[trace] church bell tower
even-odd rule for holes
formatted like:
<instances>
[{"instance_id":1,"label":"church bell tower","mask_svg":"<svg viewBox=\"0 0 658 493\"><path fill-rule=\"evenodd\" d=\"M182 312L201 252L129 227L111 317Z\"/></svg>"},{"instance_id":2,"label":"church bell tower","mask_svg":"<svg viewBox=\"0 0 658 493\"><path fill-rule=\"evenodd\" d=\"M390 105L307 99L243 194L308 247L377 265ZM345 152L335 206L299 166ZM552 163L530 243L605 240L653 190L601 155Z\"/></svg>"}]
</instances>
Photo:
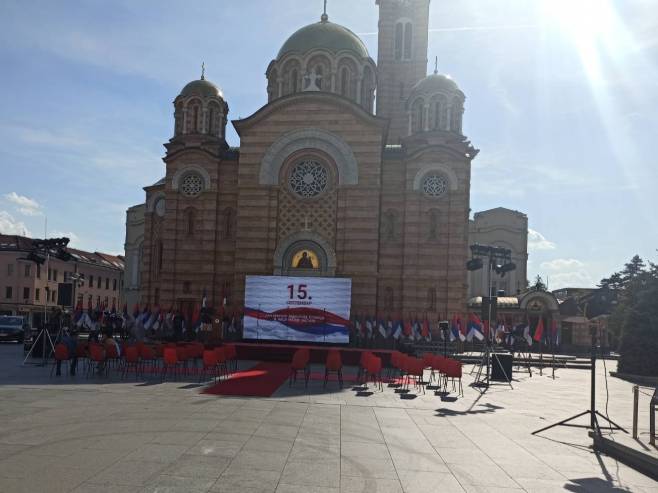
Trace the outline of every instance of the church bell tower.
<instances>
[{"instance_id":1,"label":"church bell tower","mask_svg":"<svg viewBox=\"0 0 658 493\"><path fill-rule=\"evenodd\" d=\"M378 72L379 76L377 94L377 115L391 120L387 144L398 144L408 133L408 119L406 105L407 99L413 86L427 75L429 6L431 0L376 0L379 10L378 41Z\"/></svg>"}]
</instances>

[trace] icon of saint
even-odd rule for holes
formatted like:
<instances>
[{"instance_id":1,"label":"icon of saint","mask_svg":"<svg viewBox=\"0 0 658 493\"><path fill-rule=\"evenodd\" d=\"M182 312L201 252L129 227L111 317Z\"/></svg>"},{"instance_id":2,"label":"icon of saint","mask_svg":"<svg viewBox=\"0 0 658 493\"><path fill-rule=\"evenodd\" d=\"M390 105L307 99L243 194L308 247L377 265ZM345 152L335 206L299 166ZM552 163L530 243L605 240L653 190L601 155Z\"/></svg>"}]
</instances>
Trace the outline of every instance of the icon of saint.
<instances>
[{"instance_id":1,"label":"icon of saint","mask_svg":"<svg viewBox=\"0 0 658 493\"><path fill-rule=\"evenodd\" d=\"M309 257L308 252L304 251L299 259L296 267L299 268L308 269L312 269L314 268L313 263L310 256Z\"/></svg>"}]
</instances>

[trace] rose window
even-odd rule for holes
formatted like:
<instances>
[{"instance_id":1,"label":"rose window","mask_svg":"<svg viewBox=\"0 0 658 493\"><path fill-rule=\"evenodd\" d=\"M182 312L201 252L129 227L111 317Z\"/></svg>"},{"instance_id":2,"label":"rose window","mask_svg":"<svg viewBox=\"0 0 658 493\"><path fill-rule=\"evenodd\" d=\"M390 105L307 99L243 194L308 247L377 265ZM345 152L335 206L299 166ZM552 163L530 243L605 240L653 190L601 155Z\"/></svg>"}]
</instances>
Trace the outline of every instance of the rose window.
<instances>
[{"instance_id":1,"label":"rose window","mask_svg":"<svg viewBox=\"0 0 658 493\"><path fill-rule=\"evenodd\" d=\"M443 195L447 192L448 188L448 183L445 177L435 174L431 174L426 176L423 180L422 185L423 192L428 196L433 197L439 197Z\"/></svg>"},{"instance_id":2,"label":"rose window","mask_svg":"<svg viewBox=\"0 0 658 493\"><path fill-rule=\"evenodd\" d=\"M188 175L182 180L180 188L184 196L193 197L199 195L203 190L203 180L199 175L193 174Z\"/></svg>"},{"instance_id":3,"label":"rose window","mask_svg":"<svg viewBox=\"0 0 658 493\"><path fill-rule=\"evenodd\" d=\"M314 197L320 194L327 188L328 180L328 169L315 160L306 160L296 164L291 171L289 182L290 188L299 196L307 198Z\"/></svg>"}]
</instances>

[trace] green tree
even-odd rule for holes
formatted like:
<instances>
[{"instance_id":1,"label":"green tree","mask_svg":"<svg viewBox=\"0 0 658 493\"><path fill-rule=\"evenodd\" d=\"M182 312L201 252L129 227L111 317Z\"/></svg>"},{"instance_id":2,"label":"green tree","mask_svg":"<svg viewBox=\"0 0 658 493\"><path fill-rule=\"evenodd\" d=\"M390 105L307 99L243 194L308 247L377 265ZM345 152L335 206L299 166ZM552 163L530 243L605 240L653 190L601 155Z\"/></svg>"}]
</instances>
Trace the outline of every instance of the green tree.
<instances>
[{"instance_id":1,"label":"green tree","mask_svg":"<svg viewBox=\"0 0 658 493\"><path fill-rule=\"evenodd\" d=\"M622 336L620 347L619 371L626 373L639 375L658 376L658 276L655 275L656 269L649 271L642 271L637 274L633 282L627 286L623 302L617 307L623 317L621 329Z\"/></svg>"},{"instance_id":2,"label":"green tree","mask_svg":"<svg viewBox=\"0 0 658 493\"><path fill-rule=\"evenodd\" d=\"M534 285L532 287L533 290L538 291L547 291L547 287L540 275L537 275L535 281Z\"/></svg>"}]
</instances>

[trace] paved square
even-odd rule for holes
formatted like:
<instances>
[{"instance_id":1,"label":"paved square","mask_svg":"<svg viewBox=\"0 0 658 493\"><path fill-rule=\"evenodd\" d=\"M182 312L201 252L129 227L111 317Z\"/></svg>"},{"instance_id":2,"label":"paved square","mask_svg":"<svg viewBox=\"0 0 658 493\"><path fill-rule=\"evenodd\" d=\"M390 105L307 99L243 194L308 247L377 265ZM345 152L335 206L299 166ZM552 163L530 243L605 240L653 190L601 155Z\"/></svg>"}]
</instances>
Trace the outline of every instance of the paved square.
<instances>
[{"instance_id":1,"label":"paved square","mask_svg":"<svg viewBox=\"0 0 658 493\"><path fill-rule=\"evenodd\" d=\"M321 382L312 381L306 391L301 383L291 389L286 382L271 398L232 398L202 394L194 379L166 383L144 380L121 381L116 373L105 381L82 376L49 378L50 369L21 365L21 347L0 344L0 492L379 492L418 492L609 491L656 492L658 483L604 455L593 454L585 429L560 427L532 437L531 431L586 409L589 402L589 371L560 369L555 380L544 376L515 373L514 389L498 384L482 395L468 386L470 366L465 367L465 397L454 400L453 395L443 399L429 389L425 395L401 397L392 387L361 396L350 386L340 391L334 382L323 391ZM611 418L630 429L632 413L631 383L609 378L609 411ZM603 413L606 402L602 367L598 371L598 407ZM643 396L640 417L641 431L646 433L648 416Z\"/></svg>"}]
</instances>

